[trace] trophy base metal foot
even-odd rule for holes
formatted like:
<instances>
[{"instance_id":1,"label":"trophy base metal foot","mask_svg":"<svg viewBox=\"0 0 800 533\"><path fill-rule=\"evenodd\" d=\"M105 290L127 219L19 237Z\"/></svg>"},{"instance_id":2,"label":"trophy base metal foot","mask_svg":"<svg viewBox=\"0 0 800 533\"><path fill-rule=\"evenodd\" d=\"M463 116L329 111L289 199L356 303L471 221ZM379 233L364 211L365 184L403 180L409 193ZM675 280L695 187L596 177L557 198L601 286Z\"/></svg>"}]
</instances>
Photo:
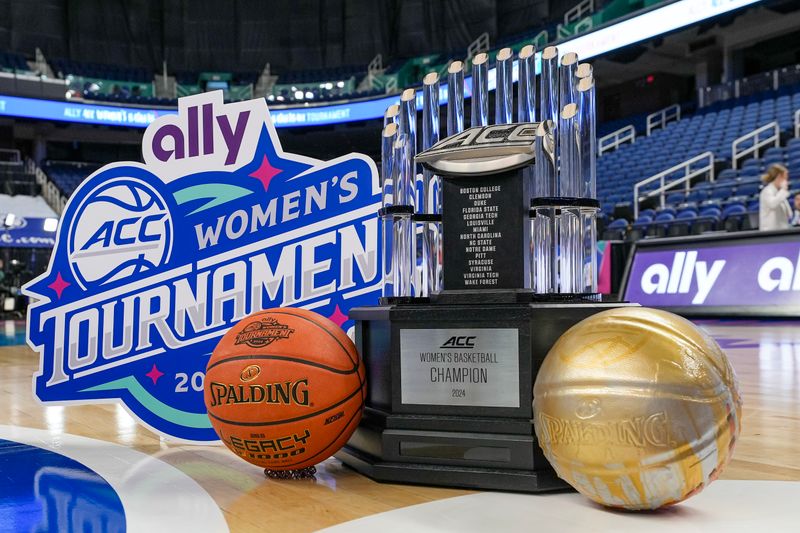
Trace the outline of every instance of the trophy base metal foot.
<instances>
[{"instance_id":1,"label":"trophy base metal foot","mask_svg":"<svg viewBox=\"0 0 800 533\"><path fill-rule=\"evenodd\" d=\"M539 472L520 470L505 470L501 469L389 462L378 459L349 446L346 446L334 455L347 466L372 479L379 482L434 486L480 490L494 490L532 493L562 491L572 491L571 487L549 470Z\"/></svg>"}]
</instances>

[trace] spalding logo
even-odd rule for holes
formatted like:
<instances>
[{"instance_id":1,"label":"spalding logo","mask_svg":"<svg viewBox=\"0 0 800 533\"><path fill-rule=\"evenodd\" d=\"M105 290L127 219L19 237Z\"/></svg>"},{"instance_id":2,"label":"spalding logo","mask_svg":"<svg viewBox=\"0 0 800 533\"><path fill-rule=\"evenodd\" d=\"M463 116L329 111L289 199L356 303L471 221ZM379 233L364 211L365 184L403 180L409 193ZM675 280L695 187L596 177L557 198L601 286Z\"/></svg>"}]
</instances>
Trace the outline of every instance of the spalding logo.
<instances>
[{"instance_id":1,"label":"spalding logo","mask_svg":"<svg viewBox=\"0 0 800 533\"><path fill-rule=\"evenodd\" d=\"M179 99L177 113L163 114L148 126L142 140L143 163L123 162L107 165L86 178L70 197L63 212L48 270L22 289L32 300L28 309L27 342L40 356L40 366L34 378L34 395L47 404L68 404L118 401L146 426L166 437L193 442L217 441L218 437L210 423L203 398L206 365L221 336L252 313L275 307L298 306L320 313L347 330L354 326L347 316L350 307L374 304L381 289L380 235L376 213L380 205L380 186L374 162L362 154L349 154L327 162L283 151L264 99L225 104L221 90ZM244 323L238 341L256 349L292 336L292 328L263 316ZM284 384L267 391L254 380L241 385L254 398L283 400ZM293 402L304 402L303 386L288 389ZM229 398L243 398L238 389L227 392ZM242 381L255 377L249 370Z\"/></svg>"},{"instance_id":2,"label":"spalding logo","mask_svg":"<svg viewBox=\"0 0 800 533\"><path fill-rule=\"evenodd\" d=\"M303 378L298 380L263 384L252 384L248 386L211 382L209 387L211 398L211 406L224 405L258 403L309 406L308 378Z\"/></svg>"}]
</instances>

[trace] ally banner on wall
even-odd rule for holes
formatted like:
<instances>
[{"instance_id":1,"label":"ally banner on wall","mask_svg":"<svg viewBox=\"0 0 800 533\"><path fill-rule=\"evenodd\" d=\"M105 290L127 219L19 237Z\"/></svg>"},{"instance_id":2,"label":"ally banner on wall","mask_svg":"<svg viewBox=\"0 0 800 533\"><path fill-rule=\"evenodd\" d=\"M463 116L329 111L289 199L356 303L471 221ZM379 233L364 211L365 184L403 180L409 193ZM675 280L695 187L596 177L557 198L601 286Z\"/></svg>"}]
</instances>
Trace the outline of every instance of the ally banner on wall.
<instances>
[{"instance_id":1,"label":"ally banner on wall","mask_svg":"<svg viewBox=\"0 0 800 533\"><path fill-rule=\"evenodd\" d=\"M233 324L250 313L271 307L298 306L323 314L347 330L353 326L346 316L351 307L374 303L381 292L377 211L380 200L378 176L372 159L355 153L326 162L283 152L264 99L225 104L220 91L180 99L178 114L159 117L145 131L142 148L145 163L123 162L105 166L86 179L68 200L56 236L56 242L47 272L24 287L33 300L28 313L28 344L40 354L40 370L34 377L35 395L44 402L57 404L119 401L143 424L162 435L184 441L205 442L218 440L206 414L203 399L204 368L218 340Z\"/></svg>"},{"instance_id":2,"label":"ally banner on wall","mask_svg":"<svg viewBox=\"0 0 800 533\"><path fill-rule=\"evenodd\" d=\"M790 230L781 232L751 232L743 234L721 234L690 238L659 240L637 244L629 266L623 299L647 306L663 308L689 315L796 316L800 307L800 231Z\"/></svg>"}]
</instances>

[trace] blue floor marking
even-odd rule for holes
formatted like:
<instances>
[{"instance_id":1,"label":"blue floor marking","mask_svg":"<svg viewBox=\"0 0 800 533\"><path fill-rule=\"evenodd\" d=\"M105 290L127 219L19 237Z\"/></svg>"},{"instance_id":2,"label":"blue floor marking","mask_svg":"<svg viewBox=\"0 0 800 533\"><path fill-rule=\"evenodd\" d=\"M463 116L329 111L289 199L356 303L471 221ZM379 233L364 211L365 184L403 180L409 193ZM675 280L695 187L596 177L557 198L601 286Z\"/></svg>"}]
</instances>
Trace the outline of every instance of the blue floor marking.
<instances>
[{"instance_id":1,"label":"blue floor marking","mask_svg":"<svg viewBox=\"0 0 800 533\"><path fill-rule=\"evenodd\" d=\"M48 533L53 532L66 533L99 531L112 533L125 532L125 513L119 497L113 488L98 474L75 460L44 449L7 440L0 439L0 531Z\"/></svg>"}]
</instances>

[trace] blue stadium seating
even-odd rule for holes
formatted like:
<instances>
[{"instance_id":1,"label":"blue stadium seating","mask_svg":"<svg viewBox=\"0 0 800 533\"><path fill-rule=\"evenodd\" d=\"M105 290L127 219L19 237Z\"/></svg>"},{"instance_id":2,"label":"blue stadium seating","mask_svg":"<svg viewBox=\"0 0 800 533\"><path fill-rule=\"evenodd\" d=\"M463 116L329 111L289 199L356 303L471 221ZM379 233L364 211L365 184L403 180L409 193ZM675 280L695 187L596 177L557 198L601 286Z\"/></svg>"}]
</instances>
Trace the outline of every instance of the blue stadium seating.
<instances>
[{"instance_id":1,"label":"blue stadium seating","mask_svg":"<svg viewBox=\"0 0 800 533\"><path fill-rule=\"evenodd\" d=\"M293 84L316 83L330 81L346 80L352 77L363 78L367 73L364 65L353 65L323 69L296 71L290 71L279 75L279 84Z\"/></svg>"},{"instance_id":2,"label":"blue stadium seating","mask_svg":"<svg viewBox=\"0 0 800 533\"><path fill-rule=\"evenodd\" d=\"M0 52L0 70L19 71L28 71L30 70L25 57L21 54L10 52Z\"/></svg>"},{"instance_id":3,"label":"blue stadium seating","mask_svg":"<svg viewBox=\"0 0 800 533\"><path fill-rule=\"evenodd\" d=\"M148 69L129 67L118 65L109 65L97 63L90 63L75 61L68 59L54 59L49 61L51 68L58 74L60 73L64 77L71 75L80 76L90 78L123 81L127 81L139 83L151 83L153 80L153 72Z\"/></svg>"},{"instance_id":4,"label":"blue stadium seating","mask_svg":"<svg viewBox=\"0 0 800 533\"><path fill-rule=\"evenodd\" d=\"M737 138L748 133L758 127L777 120L782 131L787 132L793 127L793 114L800 106L800 88L794 87L791 92L787 90L780 92L771 91L764 97L749 97L726 105L707 108L694 115L655 131L648 137L639 137L634 144L625 145L599 158L597 170L598 182L598 196L602 205L633 201L633 184L707 151L713 152L717 162L730 160L731 143ZM783 163L800 171L800 142L794 141L783 148L765 151L763 159L744 160L740 171L729 169L720 173L720 180L730 189L717 193L714 185L696 187L686 196L685 201L703 202L710 195L721 200L728 194L735 194L735 186L726 180L734 178L741 180L751 178L756 180L763 171L767 161ZM676 204L682 201L681 192L670 193L668 203ZM655 189L658 185L654 183L647 190ZM747 191L748 195L755 193L750 187Z\"/></svg>"},{"instance_id":5,"label":"blue stadium seating","mask_svg":"<svg viewBox=\"0 0 800 533\"><path fill-rule=\"evenodd\" d=\"M741 227L742 222L748 215L747 210L744 205L737 203L727 207L722 211L721 218L725 225L725 229L728 231L738 231Z\"/></svg>"},{"instance_id":6,"label":"blue stadium seating","mask_svg":"<svg viewBox=\"0 0 800 533\"><path fill-rule=\"evenodd\" d=\"M628 227L628 221L623 218L617 218L607 225L602 235L603 239L610 240L618 240L624 238Z\"/></svg>"},{"instance_id":7,"label":"blue stadium seating","mask_svg":"<svg viewBox=\"0 0 800 533\"><path fill-rule=\"evenodd\" d=\"M71 195L80 183L93 172L100 168L101 165L92 163L85 163L62 161L45 161L42 166L42 169L61 191L66 196Z\"/></svg>"}]
</instances>

